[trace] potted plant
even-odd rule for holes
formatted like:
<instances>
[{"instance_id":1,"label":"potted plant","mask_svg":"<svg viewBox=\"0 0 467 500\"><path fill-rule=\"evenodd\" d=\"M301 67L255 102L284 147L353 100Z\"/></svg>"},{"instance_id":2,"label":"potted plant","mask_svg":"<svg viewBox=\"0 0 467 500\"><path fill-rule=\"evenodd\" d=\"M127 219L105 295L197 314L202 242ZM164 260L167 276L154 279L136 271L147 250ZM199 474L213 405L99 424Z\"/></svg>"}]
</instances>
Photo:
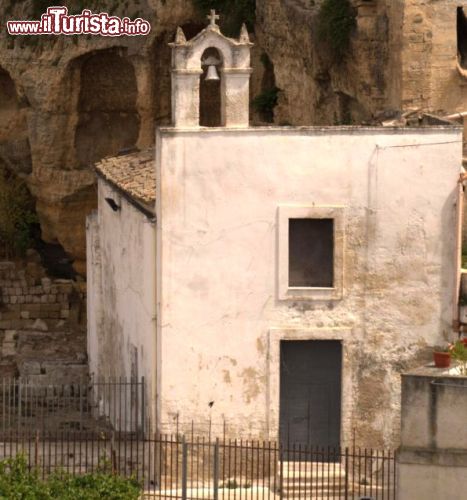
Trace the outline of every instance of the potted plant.
<instances>
[{"instance_id":1,"label":"potted plant","mask_svg":"<svg viewBox=\"0 0 467 500\"><path fill-rule=\"evenodd\" d=\"M457 365L460 371L460 375L467 376L467 347L463 341L459 340L452 346L451 351L451 358L457 361Z\"/></svg>"},{"instance_id":2,"label":"potted plant","mask_svg":"<svg viewBox=\"0 0 467 500\"><path fill-rule=\"evenodd\" d=\"M435 367L440 368L448 368L451 363L451 353L450 346L443 347L437 346L434 350L433 355Z\"/></svg>"},{"instance_id":3,"label":"potted plant","mask_svg":"<svg viewBox=\"0 0 467 500\"><path fill-rule=\"evenodd\" d=\"M461 324L467 324L467 297L463 295L460 297L459 304L459 320Z\"/></svg>"}]
</instances>

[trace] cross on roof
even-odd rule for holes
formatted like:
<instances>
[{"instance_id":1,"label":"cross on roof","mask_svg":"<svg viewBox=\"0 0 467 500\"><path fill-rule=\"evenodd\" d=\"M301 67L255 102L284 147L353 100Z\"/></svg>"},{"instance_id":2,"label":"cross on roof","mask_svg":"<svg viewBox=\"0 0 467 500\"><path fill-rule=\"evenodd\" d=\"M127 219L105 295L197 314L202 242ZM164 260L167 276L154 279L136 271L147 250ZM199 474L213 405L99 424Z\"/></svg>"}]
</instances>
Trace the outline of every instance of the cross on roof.
<instances>
[{"instance_id":1,"label":"cross on roof","mask_svg":"<svg viewBox=\"0 0 467 500\"><path fill-rule=\"evenodd\" d=\"M213 26L217 26L216 21L220 19L220 16L216 14L216 11L212 9L207 17L210 21L210 25Z\"/></svg>"}]
</instances>

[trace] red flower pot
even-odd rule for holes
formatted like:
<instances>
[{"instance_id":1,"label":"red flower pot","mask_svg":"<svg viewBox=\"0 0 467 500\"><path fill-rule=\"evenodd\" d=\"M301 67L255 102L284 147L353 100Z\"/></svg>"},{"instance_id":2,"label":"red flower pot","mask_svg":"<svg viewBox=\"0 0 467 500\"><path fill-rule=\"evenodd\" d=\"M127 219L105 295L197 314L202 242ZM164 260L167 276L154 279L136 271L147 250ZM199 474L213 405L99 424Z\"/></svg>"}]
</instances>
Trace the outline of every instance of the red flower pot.
<instances>
[{"instance_id":1,"label":"red flower pot","mask_svg":"<svg viewBox=\"0 0 467 500\"><path fill-rule=\"evenodd\" d=\"M467 347L467 338L463 338L462 341L465 347Z\"/></svg>"},{"instance_id":2,"label":"red flower pot","mask_svg":"<svg viewBox=\"0 0 467 500\"><path fill-rule=\"evenodd\" d=\"M451 362L451 356L449 352L434 352L433 354L435 366L438 368L446 368L450 366Z\"/></svg>"}]
</instances>

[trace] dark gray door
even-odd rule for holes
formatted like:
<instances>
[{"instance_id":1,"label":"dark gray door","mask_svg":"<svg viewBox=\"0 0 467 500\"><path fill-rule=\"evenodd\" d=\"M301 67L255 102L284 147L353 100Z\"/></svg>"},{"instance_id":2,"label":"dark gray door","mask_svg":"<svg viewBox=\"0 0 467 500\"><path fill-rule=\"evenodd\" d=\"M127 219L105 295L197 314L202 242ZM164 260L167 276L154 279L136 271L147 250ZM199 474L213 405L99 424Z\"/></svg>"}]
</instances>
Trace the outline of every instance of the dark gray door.
<instances>
[{"instance_id":1,"label":"dark gray door","mask_svg":"<svg viewBox=\"0 0 467 500\"><path fill-rule=\"evenodd\" d=\"M280 359L280 436L282 445L286 448L294 444L336 447L340 446L342 346L339 341L282 341Z\"/></svg>"}]
</instances>

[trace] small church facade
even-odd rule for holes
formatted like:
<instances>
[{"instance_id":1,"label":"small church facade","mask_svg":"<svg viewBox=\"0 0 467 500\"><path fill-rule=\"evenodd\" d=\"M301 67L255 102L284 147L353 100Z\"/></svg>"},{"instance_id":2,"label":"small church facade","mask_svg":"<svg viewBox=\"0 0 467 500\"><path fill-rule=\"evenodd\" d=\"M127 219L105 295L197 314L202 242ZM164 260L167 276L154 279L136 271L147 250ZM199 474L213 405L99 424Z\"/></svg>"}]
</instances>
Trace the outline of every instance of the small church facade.
<instances>
[{"instance_id":1,"label":"small church facade","mask_svg":"<svg viewBox=\"0 0 467 500\"><path fill-rule=\"evenodd\" d=\"M413 128L318 127L249 127L250 42L245 28L237 41L223 36L213 15L209 26L189 42L180 29L172 46L172 85L173 127L158 129L154 150L107 158L97 165L99 209L88 218L88 346L91 371L98 376L146 377L148 412L161 433L191 429L192 423L197 432L282 440L319 445L347 445L355 437L360 444L394 445L399 435L400 371L428 360L433 346L451 338L457 303L460 210L457 184L461 169L462 129L449 126Z\"/></svg>"}]
</instances>

